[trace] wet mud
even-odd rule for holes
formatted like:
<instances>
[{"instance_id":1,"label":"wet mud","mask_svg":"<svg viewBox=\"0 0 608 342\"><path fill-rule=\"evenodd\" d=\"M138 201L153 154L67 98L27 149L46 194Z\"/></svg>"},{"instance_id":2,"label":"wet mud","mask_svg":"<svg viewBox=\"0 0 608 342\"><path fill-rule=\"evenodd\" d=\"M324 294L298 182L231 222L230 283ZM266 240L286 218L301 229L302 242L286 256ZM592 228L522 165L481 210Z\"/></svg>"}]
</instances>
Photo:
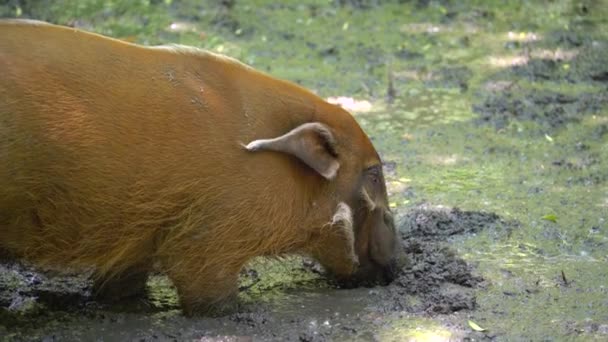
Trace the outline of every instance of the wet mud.
<instances>
[{"instance_id":1,"label":"wet mud","mask_svg":"<svg viewBox=\"0 0 608 342\"><path fill-rule=\"evenodd\" d=\"M402 268L396 280L385 291L379 291L380 303L373 308L384 312L397 311L405 311L413 313L438 314L446 314L462 310L474 310L476 305L475 288L483 284L483 278L475 273L474 268L460 257L457 252L448 246L449 240L464 234L471 234L486 229L497 229L495 225L500 225L502 230L508 231L512 227L501 221L497 215L489 213L465 212L458 209L433 206L426 204L417 207L400 219L401 245L407 257L407 263ZM407 295L417 296L414 304Z\"/></svg>"},{"instance_id":2,"label":"wet mud","mask_svg":"<svg viewBox=\"0 0 608 342\"><path fill-rule=\"evenodd\" d=\"M384 303L377 308L384 310L403 310L415 313L446 314L462 310L473 310L476 306L475 288L483 285L483 278L475 272L474 267L461 258L456 251L449 247L449 241L459 237L478 233L484 230L498 231L505 236L518 225L513 222L506 222L494 213L463 211L457 208L449 208L425 204L416 207L401 218L400 227L402 238L402 247L406 254L408 262L402 269L398 277L384 294ZM404 293L418 296L416 304L406 303Z\"/></svg>"},{"instance_id":3,"label":"wet mud","mask_svg":"<svg viewBox=\"0 0 608 342\"><path fill-rule=\"evenodd\" d=\"M486 85L500 83L505 85L489 91L487 85L476 92L482 100L472 106L473 111L479 114L477 122L492 125L499 129L505 128L513 121L519 120L535 122L545 128L554 129L573 123L580 123L584 116L599 113L608 103L608 42L603 37L599 37L579 31L567 30L558 30L547 33L547 39L523 43L507 42L506 49L516 49L526 62L522 64L517 64L503 71L495 73L488 78ZM593 92L555 91L541 88L547 82L560 82L568 84L584 84L595 88ZM531 85L538 84L540 88L520 85L529 81ZM529 52L534 49L538 50L536 58Z\"/></svg>"},{"instance_id":4,"label":"wet mud","mask_svg":"<svg viewBox=\"0 0 608 342\"><path fill-rule=\"evenodd\" d=\"M505 128L513 121L531 121L537 123L546 128L556 128L571 123L579 123L585 115L595 114L608 104L608 90L595 93L582 93L575 96L546 90L515 90L517 91L507 90L496 93L487 94L485 99L480 104L474 105L473 110L479 114L478 122L491 125L499 129Z\"/></svg>"},{"instance_id":5,"label":"wet mud","mask_svg":"<svg viewBox=\"0 0 608 342\"><path fill-rule=\"evenodd\" d=\"M26 313L33 310L41 303L50 308L55 308L59 309L68 307L77 307L84 304L91 296L91 289L88 280L88 274L78 275L79 274L67 275L50 274L38 271L34 268L25 266L15 261L10 261L5 263L0 263L0 298L0 306L9 312L20 313Z\"/></svg>"},{"instance_id":6,"label":"wet mud","mask_svg":"<svg viewBox=\"0 0 608 342\"><path fill-rule=\"evenodd\" d=\"M498 77L508 74L510 78L519 77L532 81L565 81L570 83L589 82L608 82L608 56L606 56L606 42L599 42L576 35L557 32L550 35L551 39L545 44L551 44L553 49L556 49L552 58L532 58L524 65L513 66L510 70L497 74ZM579 48L575 57L569 60L565 56L559 56L559 48L568 49L573 45ZM550 40L554 40L556 44L552 45ZM564 63L567 63L567 67L564 67Z\"/></svg>"}]
</instances>

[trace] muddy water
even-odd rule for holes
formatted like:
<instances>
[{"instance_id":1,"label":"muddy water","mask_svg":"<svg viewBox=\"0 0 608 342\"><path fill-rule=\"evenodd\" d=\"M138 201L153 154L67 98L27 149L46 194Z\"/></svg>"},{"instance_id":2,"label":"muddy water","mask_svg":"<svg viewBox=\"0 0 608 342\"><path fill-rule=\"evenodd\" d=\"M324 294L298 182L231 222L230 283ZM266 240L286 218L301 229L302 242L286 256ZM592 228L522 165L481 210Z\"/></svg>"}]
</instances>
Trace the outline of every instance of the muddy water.
<instances>
[{"instance_id":1,"label":"muddy water","mask_svg":"<svg viewBox=\"0 0 608 342\"><path fill-rule=\"evenodd\" d=\"M113 305L93 302L85 277L58 277L43 275L9 262L2 266L0 281L0 335L16 340L180 340L231 336L233 340L372 340L607 340L608 334L608 38L607 5L604 1L500 2L487 1L452 4L444 1L391 2L381 5L373 1L301 1L296 4L278 4L268 1L226 3L224 8L201 0L148 5L117 2L105 7L89 0L78 7L59 1L53 6L24 6L25 15L67 23L141 43L176 42L201 46L232 55L281 77L301 83L326 97L341 97L342 104L351 108L383 157L391 201L409 260L394 283L386 287L338 289L313 262L293 257L276 260L256 260L241 274L241 306L236 313L220 318L186 319L180 314L174 289L161 274L150 279L147 297ZM469 319L486 330L479 332L468 324Z\"/></svg>"}]
</instances>

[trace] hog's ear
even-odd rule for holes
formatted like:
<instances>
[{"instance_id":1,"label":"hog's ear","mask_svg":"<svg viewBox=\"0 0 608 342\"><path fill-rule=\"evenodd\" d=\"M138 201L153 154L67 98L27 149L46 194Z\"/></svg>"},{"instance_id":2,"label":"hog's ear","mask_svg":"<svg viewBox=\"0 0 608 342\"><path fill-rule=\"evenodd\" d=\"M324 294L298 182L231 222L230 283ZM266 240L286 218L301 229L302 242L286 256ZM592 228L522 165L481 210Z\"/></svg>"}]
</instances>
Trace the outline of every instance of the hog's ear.
<instances>
[{"instance_id":1,"label":"hog's ear","mask_svg":"<svg viewBox=\"0 0 608 342\"><path fill-rule=\"evenodd\" d=\"M295 156L305 163L324 177L329 180L335 177L340 166L335 147L335 139L329 128L325 125L317 122L303 124L276 138L255 140L246 145L245 148L250 151L267 150L276 151L290 154Z\"/></svg>"}]
</instances>

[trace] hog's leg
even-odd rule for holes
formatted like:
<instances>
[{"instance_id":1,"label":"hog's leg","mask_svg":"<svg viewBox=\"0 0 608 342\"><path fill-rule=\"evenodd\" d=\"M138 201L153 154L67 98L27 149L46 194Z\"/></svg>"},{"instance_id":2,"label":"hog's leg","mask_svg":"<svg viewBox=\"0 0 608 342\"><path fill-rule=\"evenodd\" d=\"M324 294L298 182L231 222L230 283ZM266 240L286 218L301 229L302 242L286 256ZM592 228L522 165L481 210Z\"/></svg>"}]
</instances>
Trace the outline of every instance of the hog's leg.
<instances>
[{"instance_id":1,"label":"hog's leg","mask_svg":"<svg viewBox=\"0 0 608 342\"><path fill-rule=\"evenodd\" d=\"M193 261L191 266L188 262L181 261L178 266L169 267L167 273L177 289L181 305L185 315L190 316L197 314L216 315L220 315L235 309L237 306L237 301L238 291L237 284L239 272L242 267L242 263L218 265L201 264L200 260L196 260L199 262Z\"/></svg>"}]
</instances>

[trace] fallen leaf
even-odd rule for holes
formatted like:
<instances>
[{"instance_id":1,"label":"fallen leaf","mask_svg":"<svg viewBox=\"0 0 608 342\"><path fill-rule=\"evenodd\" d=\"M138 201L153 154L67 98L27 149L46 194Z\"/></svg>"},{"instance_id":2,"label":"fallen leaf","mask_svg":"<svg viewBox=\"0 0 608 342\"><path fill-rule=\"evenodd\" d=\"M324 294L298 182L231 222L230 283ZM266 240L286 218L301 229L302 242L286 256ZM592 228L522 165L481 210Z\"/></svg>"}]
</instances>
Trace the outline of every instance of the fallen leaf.
<instances>
[{"instance_id":1,"label":"fallen leaf","mask_svg":"<svg viewBox=\"0 0 608 342\"><path fill-rule=\"evenodd\" d=\"M542 219L548 221L554 222L555 223L557 221L557 217L553 214L549 214L544 216L543 215Z\"/></svg>"},{"instance_id":2,"label":"fallen leaf","mask_svg":"<svg viewBox=\"0 0 608 342\"><path fill-rule=\"evenodd\" d=\"M470 320L468 320L468 325L475 331L482 332L486 330L485 328L481 328L479 325L474 322Z\"/></svg>"}]
</instances>

